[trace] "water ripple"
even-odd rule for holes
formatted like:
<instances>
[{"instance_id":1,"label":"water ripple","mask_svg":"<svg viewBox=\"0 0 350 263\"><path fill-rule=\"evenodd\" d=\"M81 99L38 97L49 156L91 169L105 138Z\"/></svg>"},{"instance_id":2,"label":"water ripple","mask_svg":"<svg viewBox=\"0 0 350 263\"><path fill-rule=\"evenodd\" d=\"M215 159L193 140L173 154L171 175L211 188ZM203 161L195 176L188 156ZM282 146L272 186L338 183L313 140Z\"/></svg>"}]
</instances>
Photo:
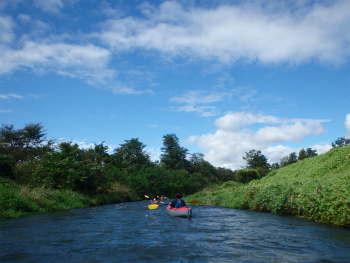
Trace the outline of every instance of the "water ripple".
<instances>
[{"instance_id":1,"label":"water ripple","mask_svg":"<svg viewBox=\"0 0 350 263\"><path fill-rule=\"evenodd\" d=\"M188 219L169 217L165 212L165 206L154 210L147 210L148 202L142 201L48 213L1 221L1 255L1 262L163 262L350 262L350 230L307 221L291 217L280 216L268 213L261 213L216 207L193 207L193 219Z\"/></svg>"}]
</instances>

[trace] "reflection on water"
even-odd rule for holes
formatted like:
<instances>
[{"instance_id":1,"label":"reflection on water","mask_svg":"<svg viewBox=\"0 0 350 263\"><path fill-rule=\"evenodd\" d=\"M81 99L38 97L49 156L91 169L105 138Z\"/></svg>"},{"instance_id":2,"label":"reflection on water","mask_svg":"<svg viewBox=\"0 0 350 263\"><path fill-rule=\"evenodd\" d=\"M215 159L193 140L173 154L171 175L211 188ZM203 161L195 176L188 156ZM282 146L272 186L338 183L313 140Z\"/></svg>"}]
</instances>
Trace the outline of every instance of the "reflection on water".
<instances>
[{"instance_id":1,"label":"reflection on water","mask_svg":"<svg viewBox=\"0 0 350 263\"><path fill-rule=\"evenodd\" d=\"M307 221L291 217L278 216L273 214L216 207L194 207L192 220L170 217L166 214L165 206L161 206L157 209L149 210L147 201L141 201L48 213L1 221L0 244L0 249L1 262L184 262L350 262L350 230Z\"/></svg>"}]
</instances>

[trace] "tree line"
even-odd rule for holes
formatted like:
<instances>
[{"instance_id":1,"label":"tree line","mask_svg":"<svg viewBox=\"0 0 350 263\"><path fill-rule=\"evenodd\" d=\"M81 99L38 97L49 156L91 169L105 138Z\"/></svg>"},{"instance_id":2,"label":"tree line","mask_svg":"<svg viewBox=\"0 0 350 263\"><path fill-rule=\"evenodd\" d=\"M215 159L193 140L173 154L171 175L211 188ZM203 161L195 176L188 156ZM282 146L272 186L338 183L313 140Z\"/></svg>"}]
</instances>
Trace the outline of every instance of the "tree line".
<instances>
[{"instance_id":1,"label":"tree line","mask_svg":"<svg viewBox=\"0 0 350 263\"><path fill-rule=\"evenodd\" d=\"M216 168L204 159L204 155L199 153L190 154L186 148L180 146L178 137L174 134L167 134L163 136L163 142L162 153L159 161L151 161L150 156L145 150L146 146L137 138L126 140L110 153L107 146L103 142L88 149L81 149L78 144L70 142L57 142L46 138L46 132L41 124L28 124L22 129L15 129L13 125L3 125L0 129L0 163L1 177L6 177L16 181L21 184L26 184L36 187L43 187L55 189L67 189L85 193L104 192L110 192L118 185L126 186L136 192L139 197L146 195L165 195L172 196L176 193L191 194L214 184L218 184L235 179L235 174L232 170L220 167Z\"/></svg>"},{"instance_id":2,"label":"tree line","mask_svg":"<svg viewBox=\"0 0 350 263\"><path fill-rule=\"evenodd\" d=\"M151 161L150 155L145 151L146 146L137 138L126 140L110 153L107 146L103 142L88 149L81 149L78 144L70 142L62 142L56 143L54 139L46 139L46 131L41 123L27 124L21 129L15 129L13 125L2 124L0 131L0 176L12 179L21 184L26 184L36 187L43 187L62 190L67 189L85 193L110 192L119 185L125 186L132 190L140 197L147 195L163 195L173 196L178 191L185 195L194 193L207 187L223 183L227 181L237 181L243 183L266 176L269 172L294 163L300 160L317 156L316 150L309 148L300 150L298 155L294 152L284 157L277 163L269 164L267 157L263 155L261 151L253 149L245 153L244 161L248 164L243 169L234 171L226 168L216 167L204 160L204 155L200 153L189 153L187 149L180 145L178 137L174 134L167 134L163 136L163 145L159 161ZM333 142L332 147L340 147L350 144L350 140L342 137Z\"/></svg>"}]
</instances>

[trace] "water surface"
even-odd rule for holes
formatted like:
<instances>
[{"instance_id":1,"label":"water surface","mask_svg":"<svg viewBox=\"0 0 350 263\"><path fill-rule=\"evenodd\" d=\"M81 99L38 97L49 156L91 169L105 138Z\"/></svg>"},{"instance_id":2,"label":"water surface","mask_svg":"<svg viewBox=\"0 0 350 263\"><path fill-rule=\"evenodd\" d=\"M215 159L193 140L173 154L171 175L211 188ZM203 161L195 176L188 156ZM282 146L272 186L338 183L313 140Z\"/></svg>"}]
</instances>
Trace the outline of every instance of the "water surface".
<instances>
[{"instance_id":1,"label":"water surface","mask_svg":"<svg viewBox=\"0 0 350 263\"><path fill-rule=\"evenodd\" d=\"M149 201L141 201L47 213L0 221L0 255L1 262L188 262L350 262L350 230L304 220L292 217L279 216L274 214L209 206L199 207L193 207L193 215L191 219L169 217L166 213L164 205L152 211L147 208Z\"/></svg>"}]
</instances>

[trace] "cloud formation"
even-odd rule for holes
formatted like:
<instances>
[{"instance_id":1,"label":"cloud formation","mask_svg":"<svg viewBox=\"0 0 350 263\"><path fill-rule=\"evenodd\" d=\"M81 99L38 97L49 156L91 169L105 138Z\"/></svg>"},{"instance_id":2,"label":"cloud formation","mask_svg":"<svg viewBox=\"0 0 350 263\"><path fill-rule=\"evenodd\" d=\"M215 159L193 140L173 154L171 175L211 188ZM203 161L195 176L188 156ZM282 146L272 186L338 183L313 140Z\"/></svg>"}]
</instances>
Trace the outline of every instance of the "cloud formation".
<instances>
[{"instance_id":1,"label":"cloud formation","mask_svg":"<svg viewBox=\"0 0 350 263\"><path fill-rule=\"evenodd\" d=\"M50 72L84 80L91 84L101 83L110 86L115 93L115 81L121 82L114 65L118 64L120 56L136 51L153 52L152 56L167 59L182 58L189 62L195 60L223 63L231 65L238 62L271 64L280 63L297 64L315 61L326 64L338 65L349 59L350 37L348 26L350 22L350 2L345 0L331 2L327 1L311 2L288 1L281 3L274 1L240 1L233 4L226 1L219 1L204 8L176 1L165 1L158 5L143 3L133 11L132 15L121 13L117 6L114 13L112 7L108 6L109 14L119 13L111 19L93 22L89 21L84 34L77 28L66 24L62 28L58 22L53 26L37 19L33 13L28 14L8 15L0 12L0 75L11 74L19 70L30 70L35 73L42 74ZM33 7L54 14L57 19L69 19L69 14L64 11L78 3L62 0L33 0ZM135 88L126 83L120 86L126 86L131 92L122 90L116 93L131 94L139 94ZM0 9L4 9L25 4L20 2L5 2ZM177 110L187 110L196 106L189 104ZM100 7L106 10L106 5L101 4ZM74 17L75 20L83 17ZM202 109L204 116L206 111Z\"/></svg>"},{"instance_id":2,"label":"cloud formation","mask_svg":"<svg viewBox=\"0 0 350 263\"><path fill-rule=\"evenodd\" d=\"M53 13L58 13L64 6L64 4L62 0L33 0L33 4L40 9L41 9L46 12Z\"/></svg>"},{"instance_id":3,"label":"cloud formation","mask_svg":"<svg viewBox=\"0 0 350 263\"><path fill-rule=\"evenodd\" d=\"M167 1L158 6L144 5L140 7L145 18L128 17L120 19L111 19L105 23L99 37L103 42L116 52L126 51L137 49L153 50L174 57L187 57L208 60L216 60L222 63L233 63L237 61L269 63L302 63L316 60L323 63L338 64L344 62L344 58L349 56L348 52L350 36L347 29L350 19L350 1L322 2L317 4L308 3L297 5L289 1L285 5L271 1L248 1L239 5L222 4L210 9L191 7L187 8L176 1Z\"/></svg>"},{"instance_id":4,"label":"cloud formation","mask_svg":"<svg viewBox=\"0 0 350 263\"><path fill-rule=\"evenodd\" d=\"M215 106L209 106L209 104L216 103L221 101L227 97L231 96L231 92L212 92L201 90L196 90L192 91L189 91L180 96L174 97L169 101L182 105L177 107L172 107L173 111L177 111L178 112L182 111L187 112L196 112L205 117L214 116L220 113L218 108Z\"/></svg>"},{"instance_id":5,"label":"cloud formation","mask_svg":"<svg viewBox=\"0 0 350 263\"><path fill-rule=\"evenodd\" d=\"M324 133L324 129L321 123L329 120L294 119L280 118L275 116L245 112L235 112L229 113L215 121L215 125L219 128L214 133L210 133L199 136L190 136L187 141L191 143L197 142L200 149L204 150L205 158L214 165L234 169L239 169L246 164L242 158L244 153L252 149L261 150L264 155L268 156L270 163L279 162L281 158L294 151L299 151L287 146L280 145L280 143L296 142L301 141L306 135L320 135ZM329 150L329 145L324 148Z\"/></svg>"},{"instance_id":6,"label":"cloud formation","mask_svg":"<svg viewBox=\"0 0 350 263\"><path fill-rule=\"evenodd\" d=\"M16 99L23 99L23 96L18 94L0 94L0 99L4 99L9 100L13 98Z\"/></svg>"}]
</instances>

